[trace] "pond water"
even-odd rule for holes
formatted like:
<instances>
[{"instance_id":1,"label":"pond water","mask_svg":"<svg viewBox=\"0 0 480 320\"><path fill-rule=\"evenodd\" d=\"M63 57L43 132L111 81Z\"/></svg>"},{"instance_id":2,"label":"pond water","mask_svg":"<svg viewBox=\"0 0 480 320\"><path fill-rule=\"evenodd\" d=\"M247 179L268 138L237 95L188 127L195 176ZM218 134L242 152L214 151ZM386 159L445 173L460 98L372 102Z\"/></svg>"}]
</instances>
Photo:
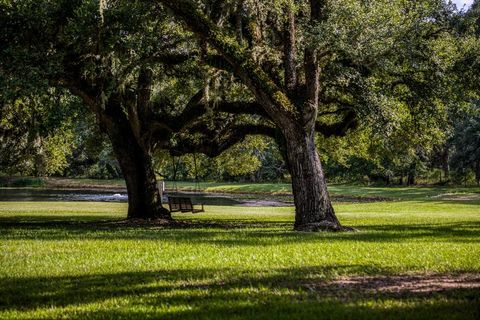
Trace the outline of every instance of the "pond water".
<instances>
[{"instance_id":1,"label":"pond water","mask_svg":"<svg viewBox=\"0 0 480 320\"><path fill-rule=\"evenodd\" d=\"M0 188L0 201L96 201L119 202L127 202L128 198L127 194L125 192L111 191L85 190L55 189L31 188Z\"/></svg>"},{"instance_id":2,"label":"pond water","mask_svg":"<svg viewBox=\"0 0 480 320\"><path fill-rule=\"evenodd\" d=\"M125 191L117 190L111 191L101 190L65 189L22 188L0 188L0 201L82 201L105 202L128 202L128 197ZM191 193L171 192L167 194L174 196L183 196L192 198L192 203L197 204L229 206L285 206L289 204L280 201L260 199L243 199L232 195L205 193Z\"/></svg>"}]
</instances>

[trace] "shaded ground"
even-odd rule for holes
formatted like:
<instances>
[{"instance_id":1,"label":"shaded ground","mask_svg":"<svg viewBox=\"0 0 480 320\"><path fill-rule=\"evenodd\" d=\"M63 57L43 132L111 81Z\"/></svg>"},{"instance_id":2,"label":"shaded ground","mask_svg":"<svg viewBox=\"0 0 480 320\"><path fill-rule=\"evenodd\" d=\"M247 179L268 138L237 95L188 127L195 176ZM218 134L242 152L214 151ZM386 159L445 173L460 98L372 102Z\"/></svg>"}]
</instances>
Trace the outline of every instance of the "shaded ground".
<instances>
[{"instance_id":1,"label":"shaded ground","mask_svg":"<svg viewBox=\"0 0 480 320\"><path fill-rule=\"evenodd\" d=\"M452 277L444 275L430 276L429 291L397 289L386 289L377 283L366 288L353 285L339 285L337 280L332 281L316 280L323 285L314 286L302 284L310 274L328 274L363 266L346 266L340 265L334 268L292 268L265 270L263 274L255 274L227 269L206 269L200 268L172 270L159 269L150 271L103 273L91 275L48 277L25 277L13 279L0 278L0 318L9 319L19 318L30 319L46 318L51 319L137 319L156 318L181 319L390 319L479 319L480 290L469 282L457 281L455 286L445 285L439 290L439 279ZM394 286L404 285L405 281L398 282L398 278L392 282ZM417 275L416 279L424 277Z\"/></svg>"},{"instance_id":2,"label":"shaded ground","mask_svg":"<svg viewBox=\"0 0 480 320\"><path fill-rule=\"evenodd\" d=\"M27 318L38 317L80 319L143 319L147 318L204 319L288 319L297 318L328 319L479 319L479 289L470 285L446 287L436 292L410 291L406 294L376 289L377 285L373 285L373 289L365 290L349 285L344 285L339 289L337 283L326 281L320 286L294 284L308 274L341 270L343 266L334 269L324 268L279 269L263 275L252 275L246 272L233 274L231 270L193 269L144 271L140 272L105 273L94 275L47 277L29 277L13 279L0 279L0 315ZM448 276L434 276L436 282ZM133 298L136 303L127 302Z\"/></svg>"},{"instance_id":3,"label":"shaded ground","mask_svg":"<svg viewBox=\"0 0 480 320\"><path fill-rule=\"evenodd\" d=\"M348 297L357 294L386 294L397 297L406 296L423 293L440 293L458 289L471 289L476 292L480 287L480 274L454 274L448 275L428 274L426 275L411 275L379 276L375 277L369 276L342 277L329 281L323 281L315 283L307 283L303 285L313 292L323 296L328 295Z\"/></svg>"}]
</instances>

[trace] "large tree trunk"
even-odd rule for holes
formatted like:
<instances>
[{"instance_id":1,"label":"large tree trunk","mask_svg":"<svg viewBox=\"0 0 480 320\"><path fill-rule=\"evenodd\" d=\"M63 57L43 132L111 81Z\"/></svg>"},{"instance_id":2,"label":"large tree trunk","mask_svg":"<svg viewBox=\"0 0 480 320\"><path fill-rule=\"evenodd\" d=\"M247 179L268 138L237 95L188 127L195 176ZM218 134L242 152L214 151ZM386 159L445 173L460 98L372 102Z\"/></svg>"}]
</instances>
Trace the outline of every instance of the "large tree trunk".
<instances>
[{"instance_id":1,"label":"large tree trunk","mask_svg":"<svg viewBox=\"0 0 480 320\"><path fill-rule=\"evenodd\" d=\"M100 122L110 139L114 152L119 163L126 183L128 196L128 219L171 219L171 215L169 211L162 206L162 200L158 189L150 152L144 147L140 145L125 115L120 108L111 107L104 113L100 116Z\"/></svg>"},{"instance_id":2,"label":"large tree trunk","mask_svg":"<svg viewBox=\"0 0 480 320\"><path fill-rule=\"evenodd\" d=\"M295 224L294 229L300 231L311 231L330 230L334 231L347 230L347 228L342 227L335 214L329 195L326 182L321 163L315 144L313 130L308 133L301 129L298 128L284 132L287 161L292 180L292 189L294 197L295 207Z\"/></svg>"}]
</instances>

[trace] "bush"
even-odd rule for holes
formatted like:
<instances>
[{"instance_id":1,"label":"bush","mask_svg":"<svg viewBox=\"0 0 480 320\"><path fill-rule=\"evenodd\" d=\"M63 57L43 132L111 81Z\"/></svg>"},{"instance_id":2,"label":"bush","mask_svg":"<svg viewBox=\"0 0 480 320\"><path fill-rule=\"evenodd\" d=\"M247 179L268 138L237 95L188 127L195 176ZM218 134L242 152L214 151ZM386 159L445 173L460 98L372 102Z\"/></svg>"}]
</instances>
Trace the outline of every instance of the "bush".
<instances>
[{"instance_id":1,"label":"bush","mask_svg":"<svg viewBox=\"0 0 480 320\"><path fill-rule=\"evenodd\" d=\"M44 181L42 178L28 177L0 177L0 187L41 187L44 185Z\"/></svg>"}]
</instances>

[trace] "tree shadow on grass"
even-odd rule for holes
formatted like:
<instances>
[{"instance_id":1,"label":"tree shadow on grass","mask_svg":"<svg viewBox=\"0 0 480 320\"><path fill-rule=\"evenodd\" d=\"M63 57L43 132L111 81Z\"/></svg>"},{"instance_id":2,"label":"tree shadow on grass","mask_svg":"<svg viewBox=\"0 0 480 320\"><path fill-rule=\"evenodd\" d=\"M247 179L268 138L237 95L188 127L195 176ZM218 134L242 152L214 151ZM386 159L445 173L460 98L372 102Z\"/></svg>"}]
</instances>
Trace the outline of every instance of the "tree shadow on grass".
<instances>
[{"instance_id":1,"label":"tree shadow on grass","mask_svg":"<svg viewBox=\"0 0 480 320\"><path fill-rule=\"evenodd\" d=\"M247 271L228 269L207 269L163 270L60 277L33 277L0 279L0 314L45 311L48 318L91 319L125 318L130 319L161 318L190 319L290 319L294 318L311 319L370 319L374 318L403 319L413 318L418 319L479 319L480 288L453 288L432 292L409 292L401 294L372 289L364 290L348 283L339 288L337 284L329 281L337 274L360 274L364 273L389 274L389 270L377 270L365 265L339 265L331 267L290 268L258 271L254 274Z\"/></svg>"},{"instance_id":2,"label":"tree shadow on grass","mask_svg":"<svg viewBox=\"0 0 480 320\"><path fill-rule=\"evenodd\" d=\"M292 223L287 221L229 220L177 220L174 225L154 224L132 224L117 220L92 220L77 221L67 217L64 219L33 216L24 216L20 217L0 217L0 240L30 240L104 239L113 240L142 240L208 243L227 246L256 245L278 245L284 243L296 243L321 241L392 242L414 240L418 241L455 242L476 243L480 242L480 221L453 222L437 224L380 224L359 226L359 232L339 233L301 233L292 231Z\"/></svg>"}]
</instances>

